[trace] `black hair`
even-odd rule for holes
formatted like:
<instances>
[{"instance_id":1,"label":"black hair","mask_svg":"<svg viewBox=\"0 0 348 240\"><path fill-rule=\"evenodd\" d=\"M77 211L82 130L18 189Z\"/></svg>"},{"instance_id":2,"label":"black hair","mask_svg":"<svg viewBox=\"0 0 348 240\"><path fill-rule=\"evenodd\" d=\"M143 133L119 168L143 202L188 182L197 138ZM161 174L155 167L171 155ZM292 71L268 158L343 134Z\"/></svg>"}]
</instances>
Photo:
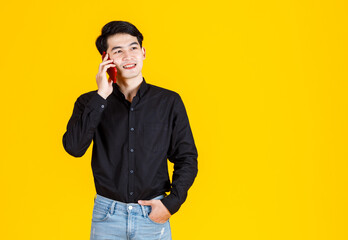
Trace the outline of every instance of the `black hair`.
<instances>
[{"instance_id":1,"label":"black hair","mask_svg":"<svg viewBox=\"0 0 348 240\"><path fill-rule=\"evenodd\" d=\"M107 41L108 37L118 33L124 33L129 34L136 37L140 45L141 48L142 46L143 36L137 28L132 24L128 22L124 21L112 21L108 23L102 28L101 34L96 40L96 46L101 56L104 51L106 52L108 48Z\"/></svg>"}]
</instances>

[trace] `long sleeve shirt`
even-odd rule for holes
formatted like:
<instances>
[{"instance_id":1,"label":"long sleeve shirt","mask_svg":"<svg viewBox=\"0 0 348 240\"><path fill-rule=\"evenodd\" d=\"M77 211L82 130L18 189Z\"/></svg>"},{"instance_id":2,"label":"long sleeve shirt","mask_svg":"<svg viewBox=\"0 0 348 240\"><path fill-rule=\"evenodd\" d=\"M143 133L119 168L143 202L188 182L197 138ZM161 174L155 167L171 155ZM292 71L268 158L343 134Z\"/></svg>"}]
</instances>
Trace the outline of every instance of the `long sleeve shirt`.
<instances>
[{"instance_id":1,"label":"long sleeve shirt","mask_svg":"<svg viewBox=\"0 0 348 240\"><path fill-rule=\"evenodd\" d=\"M85 93L78 97L75 103L72 115L68 122L66 131L63 136L63 146L68 153L75 157L83 156L93 140L92 159L91 164L96 191L100 195L115 200L128 203L135 203L139 200L148 200L162 194L166 195L161 201L171 214L176 213L187 198L187 192L193 183L198 171L197 164L198 155L185 107L179 94L170 90L146 83L144 78L132 102L127 100L117 84L113 82L113 92L105 99L98 94L96 90ZM175 164L171 182L169 178L167 160ZM169 196L165 192L170 192Z\"/></svg>"}]
</instances>

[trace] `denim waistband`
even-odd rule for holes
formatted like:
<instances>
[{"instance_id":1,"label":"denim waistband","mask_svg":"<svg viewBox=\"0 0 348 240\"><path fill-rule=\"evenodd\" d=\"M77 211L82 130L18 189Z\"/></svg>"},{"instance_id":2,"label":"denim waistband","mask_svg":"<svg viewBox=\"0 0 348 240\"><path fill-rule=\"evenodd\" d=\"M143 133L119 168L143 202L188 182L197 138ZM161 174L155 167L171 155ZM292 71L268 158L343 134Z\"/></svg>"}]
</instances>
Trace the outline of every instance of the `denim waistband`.
<instances>
[{"instance_id":1,"label":"denim waistband","mask_svg":"<svg viewBox=\"0 0 348 240\"><path fill-rule=\"evenodd\" d=\"M126 203L108 198L98 194L96 194L94 198L94 202L98 201L97 202L98 204L105 205L103 206L110 210L109 211L112 215L117 209L117 211L121 211L125 213L129 213L129 211L141 213L145 216L146 216L146 211L148 214L151 210L151 206L146 205L144 206L137 203ZM163 194L158 196L151 199L149 200L158 200L162 199L167 195Z\"/></svg>"},{"instance_id":2,"label":"denim waistband","mask_svg":"<svg viewBox=\"0 0 348 240\"><path fill-rule=\"evenodd\" d=\"M126 203L119 201L108 198L103 196L96 193L94 199L95 200L98 196L98 198L107 202L111 202L114 201L118 203L119 204L125 204L123 205L132 204L138 204L136 203ZM151 199L149 200L158 200L162 199L167 195L163 194L160 194L162 195L158 195L158 196Z\"/></svg>"}]
</instances>

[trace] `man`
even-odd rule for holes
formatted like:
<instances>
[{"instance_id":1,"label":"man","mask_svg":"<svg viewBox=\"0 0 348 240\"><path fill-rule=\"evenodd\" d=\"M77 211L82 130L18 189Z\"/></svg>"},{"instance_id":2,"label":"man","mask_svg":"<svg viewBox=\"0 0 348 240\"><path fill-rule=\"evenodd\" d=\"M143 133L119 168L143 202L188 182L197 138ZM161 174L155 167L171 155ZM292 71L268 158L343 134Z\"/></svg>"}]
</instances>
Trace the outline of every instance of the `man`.
<instances>
[{"instance_id":1,"label":"man","mask_svg":"<svg viewBox=\"0 0 348 240\"><path fill-rule=\"evenodd\" d=\"M107 52L106 56L102 59L96 79L98 90L93 91L83 94L76 100L73 113L68 123L66 132L63 137L63 145L66 151L73 156L78 157L83 156L93 140L92 163L92 168L96 190L94 202L91 231L91 239L171 239L170 216L177 212L186 199L188 190L192 185L197 174L197 159L198 155L184 105L179 94L173 91L149 84L145 80L141 72L146 49L142 46L143 36L134 25L123 21L113 21L103 26L101 35L96 40L97 49L100 53ZM114 84L106 75L107 69L117 67L117 80ZM174 164L174 171L171 185L168 173L167 159Z\"/></svg>"}]
</instances>

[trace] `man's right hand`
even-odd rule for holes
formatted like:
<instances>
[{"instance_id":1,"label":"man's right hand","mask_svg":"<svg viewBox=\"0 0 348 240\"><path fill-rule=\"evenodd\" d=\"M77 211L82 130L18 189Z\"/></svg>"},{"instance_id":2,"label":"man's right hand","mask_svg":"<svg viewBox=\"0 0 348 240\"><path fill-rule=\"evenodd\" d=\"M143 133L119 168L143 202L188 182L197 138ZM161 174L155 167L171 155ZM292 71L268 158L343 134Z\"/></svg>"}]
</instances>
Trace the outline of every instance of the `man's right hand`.
<instances>
[{"instance_id":1,"label":"man's right hand","mask_svg":"<svg viewBox=\"0 0 348 240\"><path fill-rule=\"evenodd\" d=\"M113 81L107 79L106 72L108 68L112 67L116 67L116 66L113 62L113 60L107 60L108 58L108 54L106 54L102 62L101 64L100 62L98 74L96 76L96 80L98 87L98 94L102 96L105 99L111 94L113 90L113 85L112 87Z\"/></svg>"}]
</instances>

